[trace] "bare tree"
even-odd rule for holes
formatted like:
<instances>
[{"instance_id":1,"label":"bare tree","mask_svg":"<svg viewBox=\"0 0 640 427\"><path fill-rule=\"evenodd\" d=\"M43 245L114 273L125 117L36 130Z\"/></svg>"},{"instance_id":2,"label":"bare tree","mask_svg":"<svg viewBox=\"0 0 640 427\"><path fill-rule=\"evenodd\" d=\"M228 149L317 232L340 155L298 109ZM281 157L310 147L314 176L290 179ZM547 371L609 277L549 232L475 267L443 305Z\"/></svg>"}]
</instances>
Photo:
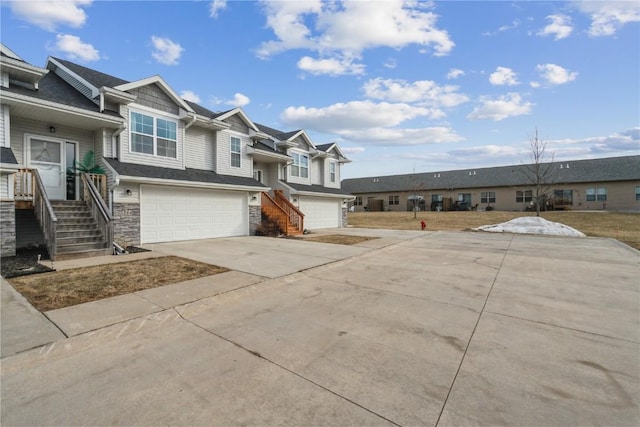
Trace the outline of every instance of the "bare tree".
<instances>
[{"instance_id":1,"label":"bare tree","mask_svg":"<svg viewBox=\"0 0 640 427\"><path fill-rule=\"evenodd\" d=\"M408 199L408 204L414 212L414 219L417 219L417 212L425 202L423 197L418 194L423 191L424 191L425 185L420 179L419 175L416 175L414 169L414 173L410 176L409 183L409 188L410 195Z\"/></svg>"},{"instance_id":2,"label":"bare tree","mask_svg":"<svg viewBox=\"0 0 640 427\"><path fill-rule=\"evenodd\" d=\"M536 215L540 217L540 212L541 206L545 204L548 198L548 193L553 183L553 165L554 153L547 154L547 141L539 137L538 130L536 127L534 135L529 137L530 147L529 155L530 157L530 164L525 165L524 172L528 180L534 189L533 194L533 202L536 208ZM548 155L550 157L547 162Z\"/></svg>"}]
</instances>

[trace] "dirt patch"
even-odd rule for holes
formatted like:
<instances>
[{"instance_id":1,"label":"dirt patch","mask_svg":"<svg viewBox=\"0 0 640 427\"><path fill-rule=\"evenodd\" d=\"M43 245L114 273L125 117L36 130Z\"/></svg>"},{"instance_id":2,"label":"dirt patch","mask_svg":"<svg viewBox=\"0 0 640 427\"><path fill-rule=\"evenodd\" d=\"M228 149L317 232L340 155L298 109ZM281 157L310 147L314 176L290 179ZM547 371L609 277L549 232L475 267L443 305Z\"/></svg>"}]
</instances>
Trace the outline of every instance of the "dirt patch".
<instances>
[{"instance_id":1,"label":"dirt patch","mask_svg":"<svg viewBox=\"0 0 640 427\"><path fill-rule=\"evenodd\" d=\"M376 237L353 236L349 235L314 235L297 239L308 241L324 243L339 244L346 245L354 245L368 240L377 239Z\"/></svg>"},{"instance_id":2,"label":"dirt patch","mask_svg":"<svg viewBox=\"0 0 640 427\"><path fill-rule=\"evenodd\" d=\"M46 311L125 294L226 272L228 269L178 257L169 256L156 258L58 271L36 275L14 278L9 281L37 310Z\"/></svg>"},{"instance_id":3,"label":"dirt patch","mask_svg":"<svg viewBox=\"0 0 640 427\"><path fill-rule=\"evenodd\" d=\"M11 257L2 257L0 261L0 272L2 276L7 279L16 277L54 271L54 270L38 263L38 259L45 260L49 259L48 252L45 247L34 247L36 248L20 249L16 250L16 255Z\"/></svg>"}]
</instances>

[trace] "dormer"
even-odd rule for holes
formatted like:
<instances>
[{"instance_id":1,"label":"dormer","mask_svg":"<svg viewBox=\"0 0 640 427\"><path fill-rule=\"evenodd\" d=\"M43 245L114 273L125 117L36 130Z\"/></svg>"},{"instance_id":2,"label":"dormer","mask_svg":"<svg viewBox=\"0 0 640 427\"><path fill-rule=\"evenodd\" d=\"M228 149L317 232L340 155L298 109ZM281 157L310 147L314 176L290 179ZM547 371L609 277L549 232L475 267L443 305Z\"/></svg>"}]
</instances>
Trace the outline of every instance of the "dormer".
<instances>
[{"instance_id":1,"label":"dormer","mask_svg":"<svg viewBox=\"0 0 640 427\"><path fill-rule=\"evenodd\" d=\"M49 71L46 69L34 66L29 64L3 44L0 44L0 86L8 88L10 83L30 88L38 91L38 83Z\"/></svg>"}]
</instances>

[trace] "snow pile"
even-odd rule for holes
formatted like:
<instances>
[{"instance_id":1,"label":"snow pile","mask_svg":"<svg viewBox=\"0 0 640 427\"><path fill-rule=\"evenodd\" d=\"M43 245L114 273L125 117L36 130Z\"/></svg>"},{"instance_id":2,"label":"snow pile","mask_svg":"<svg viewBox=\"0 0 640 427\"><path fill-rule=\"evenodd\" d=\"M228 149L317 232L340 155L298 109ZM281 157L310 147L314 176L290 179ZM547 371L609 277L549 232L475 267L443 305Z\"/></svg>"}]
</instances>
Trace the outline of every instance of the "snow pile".
<instances>
[{"instance_id":1,"label":"snow pile","mask_svg":"<svg viewBox=\"0 0 640 427\"><path fill-rule=\"evenodd\" d=\"M555 235L566 236L585 237L585 234L575 229L560 223L548 221L540 217L519 217L504 223L483 226L473 229L476 231L499 232L526 234L534 234Z\"/></svg>"}]
</instances>

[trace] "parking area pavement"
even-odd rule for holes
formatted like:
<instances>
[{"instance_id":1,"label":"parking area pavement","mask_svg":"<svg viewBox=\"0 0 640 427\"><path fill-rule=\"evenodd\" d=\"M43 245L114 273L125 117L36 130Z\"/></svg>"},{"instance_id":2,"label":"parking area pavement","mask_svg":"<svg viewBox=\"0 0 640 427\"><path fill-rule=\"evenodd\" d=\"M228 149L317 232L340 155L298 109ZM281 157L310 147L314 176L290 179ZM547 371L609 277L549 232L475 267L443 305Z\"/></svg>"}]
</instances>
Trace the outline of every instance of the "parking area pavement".
<instances>
[{"instance_id":1,"label":"parking area pavement","mask_svg":"<svg viewBox=\"0 0 640 427\"><path fill-rule=\"evenodd\" d=\"M640 421L640 253L609 239L552 237L456 232L412 233L403 236L383 235L376 246L349 247L280 239L276 248L253 238L232 239L203 247L156 245L155 250L231 267L236 264L240 275L263 278L240 288L172 304L170 292L147 296L160 310L2 359L2 425L158 425L492 425L638 425ZM279 260L304 255L317 257L315 267L300 260L294 269Z\"/></svg>"}]
</instances>

